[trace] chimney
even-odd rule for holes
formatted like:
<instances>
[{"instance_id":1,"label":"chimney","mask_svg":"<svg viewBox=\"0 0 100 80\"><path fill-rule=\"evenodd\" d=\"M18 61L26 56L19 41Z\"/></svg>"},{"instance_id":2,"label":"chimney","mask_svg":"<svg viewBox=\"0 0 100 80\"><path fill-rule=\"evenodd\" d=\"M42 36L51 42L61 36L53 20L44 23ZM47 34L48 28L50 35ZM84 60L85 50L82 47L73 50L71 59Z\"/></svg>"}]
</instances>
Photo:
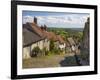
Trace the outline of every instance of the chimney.
<instances>
[{"instance_id":1,"label":"chimney","mask_svg":"<svg viewBox=\"0 0 100 80\"><path fill-rule=\"evenodd\" d=\"M48 26L44 25L44 30L47 31L47 27Z\"/></svg>"},{"instance_id":2,"label":"chimney","mask_svg":"<svg viewBox=\"0 0 100 80\"><path fill-rule=\"evenodd\" d=\"M37 19L38 18L34 17L34 23L37 24Z\"/></svg>"},{"instance_id":3,"label":"chimney","mask_svg":"<svg viewBox=\"0 0 100 80\"><path fill-rule=\"evenodd\" d=\"M41 24L41 28L40 26L41 30L44 30L44 28Z\"/></svg>"}]
</instances>

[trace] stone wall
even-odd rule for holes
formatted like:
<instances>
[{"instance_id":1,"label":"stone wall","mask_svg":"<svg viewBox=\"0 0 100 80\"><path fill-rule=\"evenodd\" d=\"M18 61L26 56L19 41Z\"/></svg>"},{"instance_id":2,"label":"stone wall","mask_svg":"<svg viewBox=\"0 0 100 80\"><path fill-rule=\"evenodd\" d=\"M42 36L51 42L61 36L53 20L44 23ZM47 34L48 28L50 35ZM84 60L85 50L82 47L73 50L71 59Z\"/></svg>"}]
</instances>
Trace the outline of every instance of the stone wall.
<instances>
[{"instance_id":1,"label":"stone wall","mask_svg":"<svg viewBox=\"0 0 100 80\"><path fill-rule=\"evenodd\" d=\"M89 50L89 36L90 38L89 31L89 25L90 27L89 21L90 21L88 17L86 24L85 22L85 27L84 28L82 41L81 46L83 48L86 50Z\"/></svg>"},{"instance_id":2,"label":"stone wall","mask_svg":"<svg viewBox=\"0 0 100 80\"><path fill-rule=\"evenodd\" d=\"M89 45L90 41L89 42L90 38L89 31L90 33L89 29L90 25L90 18L88 18L86 23L85 24L83 32L83 36L82 41L80 47L81 47L80 52L81 50L80 54L81 52L81 57L85 64L88 65L89 65L89 61L90 51L89 53L90 46L89 48L90 43Z\"/></svg>"}]
</instances>

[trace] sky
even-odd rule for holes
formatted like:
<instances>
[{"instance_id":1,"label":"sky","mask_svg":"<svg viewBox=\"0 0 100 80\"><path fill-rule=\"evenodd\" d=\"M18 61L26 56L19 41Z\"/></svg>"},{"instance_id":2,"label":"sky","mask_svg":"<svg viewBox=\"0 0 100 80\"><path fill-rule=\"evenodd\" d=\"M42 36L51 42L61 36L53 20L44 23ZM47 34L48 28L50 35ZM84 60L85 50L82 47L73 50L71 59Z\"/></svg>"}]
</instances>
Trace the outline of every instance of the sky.
<instances>
[{"instance_id":1,"label":"sky","mask_svg":"<svg viewBox=\"0 0 100 80\"><path fill-rule=\"evenodd\" d=\"M34 21L34 17L37 17L37 21L39 26L44 25L44 24L48 26L49 27L55 27L62 28L60 27L65 28L84 28L84 25L87 20L87 19L89 16L89 14L87 13L75 13L61 12L46 12L40 11L42 12L36 11L23 11L22 14L23 24L25 24L27 22L33 22Z\"/></svg>"}]
</instances>

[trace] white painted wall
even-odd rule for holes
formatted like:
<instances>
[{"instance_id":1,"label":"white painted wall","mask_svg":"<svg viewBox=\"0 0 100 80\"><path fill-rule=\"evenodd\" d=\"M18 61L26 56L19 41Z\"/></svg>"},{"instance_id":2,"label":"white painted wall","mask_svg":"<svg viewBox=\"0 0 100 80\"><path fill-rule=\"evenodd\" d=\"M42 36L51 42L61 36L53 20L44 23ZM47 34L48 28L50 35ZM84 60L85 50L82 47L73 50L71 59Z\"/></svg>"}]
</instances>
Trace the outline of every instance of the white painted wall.
<instances>
[{"instance_id":1,"label":"white painted wall","mask_svg":"<svg viewBox=\"0 0 100 80\"><path fill-rule=\"evenodd\" d=\"M44 47L45 48L47 49L45 50L49 50L50 48L50 40L46 39L45 38Z\"/></svg>"},{"instance_id":2,"label":"white painted wall","mask_svg":"<svg viewBox=\"0 0 100 80\"><path fill-rule=\"evenodd\" d=\"M41 50L44 48L46 48L46 50L50 50L49 49L50 42L46 39L42 40L32 44L33 45L28 46L23 48L23 52L22 55L23 59L26 59L32 57L30 55L30 51L31 51L36 47L38 46Z\"/></svg>"},{"instance_id":3,"label":"white painted wall","mask_svg":"<svg viewBox=\"0 0 100 80\"><path fill-rule=\"evenodd\" d=\"M62 50L63 49L66 47L65 43L61 44L59 44L59 48Z\"/></svg>"},{"instance_id":4,"label":"white painted wall","mask_svg":"<svg viewBox=\"0 0 100 80\"><path fill-rule=\"evenodd\" d=\"M41 50L45 47L46 47L48 51L49 49L49 44L50 42L46 40L48 39L43 39L45 40L42 40L32 44L31 49L33 49L33 48L38 46Z\"/></svg>"},{"instance_id":5,"label":"white painted wall","mask_svg":"<svg viewBox=\"0 0 100 80\"><path fill-rule=\"evenodd\" d=\"M24 46L22 55L23 59L27 59L31 57L30 54L30 45L29 47L25 47Z\"/></svg>"},{"instance_id":6,"label":"white painted wall","mask_svg":"<svg viewBox=\"0 0 100 80\"><path fill-rule=\"evenodd\" d=\"M31 46L31 50L38 45L36 44L38 43L33 43Z\"/></svg>"}]
</instances>

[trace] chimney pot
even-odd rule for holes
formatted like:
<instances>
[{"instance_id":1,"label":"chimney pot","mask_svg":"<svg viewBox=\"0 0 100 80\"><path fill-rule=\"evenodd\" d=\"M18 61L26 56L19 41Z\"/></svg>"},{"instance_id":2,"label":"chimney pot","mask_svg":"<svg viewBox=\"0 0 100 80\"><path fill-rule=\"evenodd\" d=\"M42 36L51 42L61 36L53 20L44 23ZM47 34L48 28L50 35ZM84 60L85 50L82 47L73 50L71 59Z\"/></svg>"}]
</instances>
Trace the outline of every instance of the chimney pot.
<instances>
[{"instance_id":1,"label":"chimney pot","mask_svg":"<svg viewBox=\"0 0 100 80\"><path fill-rule=\"evenodd\" d=\"M37 19L38 18L34 17L34 23L37 24Z\"/></svg>"}]
</instances>

